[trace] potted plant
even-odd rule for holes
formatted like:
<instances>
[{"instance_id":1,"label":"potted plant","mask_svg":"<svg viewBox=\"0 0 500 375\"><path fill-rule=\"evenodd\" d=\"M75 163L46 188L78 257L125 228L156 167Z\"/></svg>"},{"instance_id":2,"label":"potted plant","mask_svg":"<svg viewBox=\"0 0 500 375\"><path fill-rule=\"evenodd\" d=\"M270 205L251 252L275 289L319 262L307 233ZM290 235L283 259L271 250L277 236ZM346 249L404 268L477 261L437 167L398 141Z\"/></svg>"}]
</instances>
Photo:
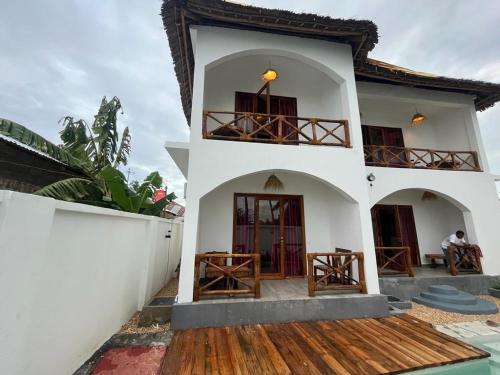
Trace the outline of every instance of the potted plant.
<instances>
[{"instance_id":1,"label":"potted plant","mask_svg":"<svg viewBox=\"0 0 500 375\"><path fill-rule=\"evenodd\" d=\"M489 294L497 298L500 298L500 282L498 282L489 288L488 289Z\"/></svg>"}]
</instances>

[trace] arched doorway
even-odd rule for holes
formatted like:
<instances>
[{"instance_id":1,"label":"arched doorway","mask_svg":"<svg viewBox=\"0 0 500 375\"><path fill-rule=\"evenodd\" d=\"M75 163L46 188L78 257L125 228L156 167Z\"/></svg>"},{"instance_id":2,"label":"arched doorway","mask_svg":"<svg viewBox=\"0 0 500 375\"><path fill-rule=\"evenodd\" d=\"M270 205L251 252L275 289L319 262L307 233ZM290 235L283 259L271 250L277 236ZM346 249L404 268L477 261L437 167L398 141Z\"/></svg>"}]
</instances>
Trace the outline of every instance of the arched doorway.
<instances>
[{"instance_id":1,"label":"arched doorway","mask_svg":"<svg viewBox=\"0 0 500 375\"><path fill-rule=\"evenodd\" d=\"M199 240L198 252L225 251L240 254L260 253L261 265L261 277L269 279L302 278L307 274L306 253L331 251L336 248L355 249L362 249L361 226L358 204L348 194L319 179L302 173L278 170L276 171L264 171L238 177L219 186L204 196L200 201ZM271 175L275 175L282 182L282 187L277 189L264 187Z\"/></svg>"},{"instance_id":2,"label":"arched doorway","mask_svg":"<svg viewBox=\"0 0 500 375\"><path fill-rule=\"evenodd\" d=\"M411 266L417 267L430 263L425 254L440 254L443 239L458 230L464 230L468 236L474 237L474 231L468 218L469 212L463 205L451 198L437 192L421 189L404 189L390 194L376 203L371 209L375 248L385 248L410 247ZM394 265L395 272L398 266Z\"/></svg>"}]
</instances>

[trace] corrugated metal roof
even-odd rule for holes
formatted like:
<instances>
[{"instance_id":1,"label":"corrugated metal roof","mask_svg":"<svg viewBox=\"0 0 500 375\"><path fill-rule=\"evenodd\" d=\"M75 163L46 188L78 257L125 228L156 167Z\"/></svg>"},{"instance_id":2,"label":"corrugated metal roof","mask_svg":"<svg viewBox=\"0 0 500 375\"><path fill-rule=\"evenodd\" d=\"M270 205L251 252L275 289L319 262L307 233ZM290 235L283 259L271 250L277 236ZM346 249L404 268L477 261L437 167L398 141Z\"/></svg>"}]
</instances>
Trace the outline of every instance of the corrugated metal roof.
<instances>
[{"instance_id":1,"label":"corrugated metal roof","mask_svg":"<svg viewBox=\"0 0 500 375\"><path fill-rule=\"evenodd\" d=\"M182 217L184 216L185 208L185 207L173 201L169 203L165 208L166 211L171 213L176 216Z\"/></svg>"},{"instance_id":2,"label":"corrugated metal roof","mask_svg":"<svg viewBox=\"0 0 500 375\"><path fill-rule=\"evenodd\" d=\"M40 156L50 160L54 161L63 165L67 165L66 164L59 160L34 148L24 144L16 140L1 133L0 134L0 139L1 139L17 147L22 148L32 153L34 153Z\"/></svg>"}]
</instances>

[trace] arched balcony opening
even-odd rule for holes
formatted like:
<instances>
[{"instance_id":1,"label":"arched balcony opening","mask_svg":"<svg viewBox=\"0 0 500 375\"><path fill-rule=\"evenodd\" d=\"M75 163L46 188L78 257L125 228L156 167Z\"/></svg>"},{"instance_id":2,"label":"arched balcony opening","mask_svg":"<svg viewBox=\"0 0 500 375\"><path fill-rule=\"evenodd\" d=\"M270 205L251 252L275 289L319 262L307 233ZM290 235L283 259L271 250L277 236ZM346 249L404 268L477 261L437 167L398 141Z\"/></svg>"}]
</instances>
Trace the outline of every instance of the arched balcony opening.
<instances>
[{"instance_id":1,"label":"arched balcony opening","mask_svg":"<svg viewBox=\"0 0 500 375\"><path fill-rule=\"evenodd\" d=\"M305 144L350 147L349 125L344 106L346 102L342 79L332 71L305 57L278 51L255 50L226 57L208 65L205 73L203 135L205 139L212 139L295 145Z\"/></svg>"}]
</instances>

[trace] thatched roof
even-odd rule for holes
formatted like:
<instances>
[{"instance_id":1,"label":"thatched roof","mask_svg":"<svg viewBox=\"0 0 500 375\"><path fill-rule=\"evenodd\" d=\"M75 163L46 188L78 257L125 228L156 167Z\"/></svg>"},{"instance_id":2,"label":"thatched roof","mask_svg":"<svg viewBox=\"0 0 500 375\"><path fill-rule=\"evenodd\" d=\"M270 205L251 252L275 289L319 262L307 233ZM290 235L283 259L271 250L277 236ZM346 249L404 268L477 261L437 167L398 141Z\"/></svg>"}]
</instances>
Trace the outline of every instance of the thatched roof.
<instances>
[{"instance_id":1,"label":"thatched roof","mask_svg":"<svg viewBox=\"0 0 500 375\"><path fill-rule=\"evenodd\" d=\"M433 76L367 58L368 52L372 50L378 41L377 27L373 22L365 20L339 19L303 13L299 14L284 10L260 8L221 0L164 0L162 7L161 14L167 34L179 85L184 112L189 124L190 118L192 94L192 83L194 68L194 61L189 30L189 25L205 25L267 32L329 41L348 44L352 47L355 70L357 80L373 81L391 84L409 85L423 88L465 93L476 96L476 108L482 111L500 100L500 85L476 81Z\"/></svg>"},{"instance_id":2,"label":"thatched roof","mask_svg":"<svg viewBox=\"0 0 500 375\"><path fill-rule=\"evenodd\" d=\"M368 58L364 61L361 61L356 64L355 69L356 80L361 81L379 82L380 83L401 85L434 90L454 92L475 96L475 102L476 110L482 111L492 106L498 101L500 101L500 84L486 82L474 80L451 78L416 71Z\"/></svg>"}]
</instances>

